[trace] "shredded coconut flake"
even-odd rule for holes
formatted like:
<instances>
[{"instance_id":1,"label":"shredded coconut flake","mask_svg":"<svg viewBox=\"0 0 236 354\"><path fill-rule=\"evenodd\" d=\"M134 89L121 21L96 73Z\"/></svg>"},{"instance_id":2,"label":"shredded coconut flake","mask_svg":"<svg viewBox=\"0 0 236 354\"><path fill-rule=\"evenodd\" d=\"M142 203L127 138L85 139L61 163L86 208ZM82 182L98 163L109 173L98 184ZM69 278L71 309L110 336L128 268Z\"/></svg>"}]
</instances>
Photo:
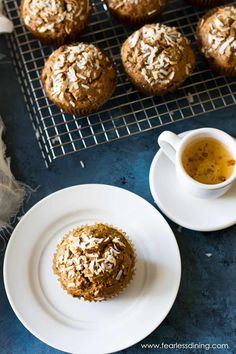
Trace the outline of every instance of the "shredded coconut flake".
<instances>
[{"instance_id":1,"label":"shredded coconut flake","mask_svg":"<svg viewBox=\"0 0 236 354\"><path fill-rule=\"evenodd\" d=\"M116 280L118 280L119 281L122 275L123 271L122 268L120 271L119 269L118 275L117 273Z\"/></svg>"},{"instance_id":2,"label":"shredded coconut flake","mask_svg":"<svg viewBox=\"0 0 236 354\"><path fill-rule=\"evenodd\" d=\"M224 54L226 49L229 45L230 43L234 41L234 38L233 37L229 37L221 46L219 49L219 52L220 54Z\"/></svg>"},{"instance_id":3,"label":"shredded coconut flake","mask_svg":"<svg viewBox=\"0 0 236 354\"><path fill-rule=\"evenodd\" d=\"M187 96L187 99L190 104L194 102L194 98L192 94L189 92Z\"/></svg>"},{"instance_id":4,"label":"shredded coconut flake","mask_svg":"<svg viewBox=\"0 0 236 354\"><path fill-rule=\"evenodd\" d=\"M55 137L51 139L52 144L55 144L60 141L59 136L55 136Z\"/></svg>"}]
</instances>

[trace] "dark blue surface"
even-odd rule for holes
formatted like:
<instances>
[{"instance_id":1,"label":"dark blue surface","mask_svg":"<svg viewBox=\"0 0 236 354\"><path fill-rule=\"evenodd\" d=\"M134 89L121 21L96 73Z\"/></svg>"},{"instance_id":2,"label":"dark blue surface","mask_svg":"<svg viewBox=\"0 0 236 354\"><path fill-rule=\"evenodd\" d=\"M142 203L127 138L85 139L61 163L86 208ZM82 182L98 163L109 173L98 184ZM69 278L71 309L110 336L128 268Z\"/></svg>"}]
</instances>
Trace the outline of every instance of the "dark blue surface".
<instances>
[{"instance_id":1,"label":"dark blue surface","mask_svg":"<svg viewBox=\"0 0 236 354\"><path fill-rule=\"evenodd\" d=\"M181 233L177 231L177 225L169 222L177 238L181 254L183 269L181 285L176 301L168 316L159 327L146 339L132 347L121 352L126 353L199 353L234 354L236 347L236 284L235 280L236 272L235 254L236 246L236 226L223 231L208 233L195 232L183 229ZM101 146L57 160L46 170L26 109L14 69L11 62L4 38L0 36L0 53L5 54L5 58L0 61L0 112L6 126L6 132L5 139L8 153L12 159L12 169L16 177L34 188L40 186L27 203L25 209L27 210L42 198L55 191L68 186L86 183L104 183L119 186L138 194L153 204L153 200L149 190L148 175L151 162L157 150L157 137L164 128L156 130ZM28 332L16 317L10 306L5 293L2 276L2 269L4 252L0 252L0 260L1 274L0 279L0 353L31 353L56 353L57 351L41 342ZM186 130L208 126L220 128L236 137L236 108L231 108L191 119L168 126L169 130L179 133ZM141 344L148 343L158 344L158 343L228 343L229 349L212 350L196 349L188 350L142 349ZM86 168L82 169L79 160L84 160ZM153 308L153 317L158 312L158 308ZM212 253L212 257L207 257L205 253Z\"/></svg>"}]
</instances>

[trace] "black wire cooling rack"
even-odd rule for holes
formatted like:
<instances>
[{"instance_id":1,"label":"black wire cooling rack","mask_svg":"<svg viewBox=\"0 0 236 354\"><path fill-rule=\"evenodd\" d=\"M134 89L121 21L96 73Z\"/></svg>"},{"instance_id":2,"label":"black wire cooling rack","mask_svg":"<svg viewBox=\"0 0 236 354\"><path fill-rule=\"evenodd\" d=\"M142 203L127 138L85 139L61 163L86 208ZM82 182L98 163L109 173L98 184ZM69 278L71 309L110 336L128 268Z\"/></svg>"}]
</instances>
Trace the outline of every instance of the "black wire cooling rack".
<instances>
[{"instance_id":1,"label":"black wire cooling rack","mask_svg":"<svg viewBox=\"0 0 236 354\"><path fill-rule=\"evenodd\" d=\"M172 0L164 13L160 16L159 21L169 25L178 27L191 41L197 55L197 67L193 74L177 92L163 97L147 97L136 91L123 71L120 58L120 48L122 43L134 29L123 25L112 18L107 10L106 5L100 0L94 0L94 9L90 24L84 34L80 37L80 41L93 42L107 51L117 64L118 72L118 84L115 94L103 107L98 113L83 117L65 114L47 99L41 86L40 75L45 59L51 54L53 47L44 46L29 33L21 24L18 0L5 0L5 10L7 15L14 23L14 33L8 36L8 43L30 116L43 157L47 166L56 158L70 154L74 152L142 132L204 113L214 111L236 103L236 82L232 79L218 76L210 71L207 64L202 57L196 45L195 32L197 22L203 12L196 9L181 0Z\"/></svg>"}]
</instances>

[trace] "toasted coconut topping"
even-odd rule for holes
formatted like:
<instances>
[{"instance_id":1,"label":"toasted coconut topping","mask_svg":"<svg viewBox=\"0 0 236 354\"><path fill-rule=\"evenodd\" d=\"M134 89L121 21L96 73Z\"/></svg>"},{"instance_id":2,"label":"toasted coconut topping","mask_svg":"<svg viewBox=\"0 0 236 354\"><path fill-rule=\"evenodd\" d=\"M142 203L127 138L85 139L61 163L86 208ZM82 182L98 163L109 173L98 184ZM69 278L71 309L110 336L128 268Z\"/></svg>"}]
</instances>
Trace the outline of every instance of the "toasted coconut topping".
<instances>
[{"instance_id":1,"label":"toasted coconut topping","mask_svg":"<svg viewBox=\"0 0 236 354\"><path fill-rule=\"evenodd\" d=\"M96 237L93 233L86 233L84 232L76 234L76 232L71 232L66 238L61 241L60 247L61 249L60 254L57 258L56 262L56 266L60 273L65 273L68 279L72 279L71 283L77 284L82 277L96 277L103 273L111 273L116 265L121 251L125 249L125 244L121 241L119 237L108 237L105 239L100 237ZM119 280L124 270L120 269L116 277L117 280ZM98 245L103 244L102 252L100 246Z\"/></svg>"},{"instance_id":2,"label":"toasted coconut topping","mask_svg":"<svg viewBox=\"0 0 236 354\"><path fill-rule=\"evenodd\" d=\"M114 70L113 65L109 58L98 48L91 44L79 43L79 44L61 47L50 56L46 64L47 68L49 65L51 74L47 79L50 83L50 87L52 88L51 95L63 100L66 95L70 97L70 103L73 105L79 98L82 99L89 98L91 93L95 94L100 92L100 84L99 79L104 73L103 67L106 63L106 71Z\"/></svg>"},{"instance_id":3,"label":"toasted coconut topping","mask_svg":"<svg viewBox=\"0 0 236 354\"><path fill-rule=\"evenodd\" d=\"M83 0L79 1L73 0L52 0L48 1L40 0L24 0L23 5L23 13L25 13L24 21L27 26L34 27L38 31L42 33L47 32L55 32L59 28L63 27L66 33L69 33L72 25L73 27L73 22L78 22L84 20L87 14L91 9L89 0Z\"/></svg>"},{"instance_id":4,"label":"toasted coconut topping","mask_svg":"<svg viewBox=\"0 0 236 354\"><path fill-rule=\"evenodd\" d=\"M131 244L122 231L114 228L105 224L98 224L82 226L75 229L70 232L60 241L53 259L53 270L62 286L70 295L90 301L99 301L113 297L125 288L132 278L134 273L135 261L135 253Z\"/></svg>"},{"instance_id":5,"label":"toasted coconut topping","mask_svg":"<svg viewBox=\"0 0 236 354\"><path fill-rule=\"evenodd\" d=\"M221 55L225 55L229 56L232 54L236 55L236 6L227 6L218 9L216 13L215 13L210 17L206 17L206 20L203 19L199 25L200 31L202 26L204 27L205 23L207 22L209 26L208 35L208 48L203 48L204 54L207 50L210 54L216 51Z\"/></svg>"},{"instance_id":6,"label":"toasted coconut topping","mask_svg":"<svg viewBox=\"0 0 236 354\"><path fill-rule=\"evenodd\" d=\"M124 9L132 7L135 9L135 8L143 5L144 3L146 10L151 9L146 13L149 15L151 15L158 11L158 7L161 7L165 1L163 0L146 0L145 2L142 0L109 0L109 7L114 8L112 9L117 10L121 8Z\"/></svg>"},{"instance_id":7,"label":"toasted coconut topping","mask_svg":"<svg viewBox=\"0 0 236 354\"><path fill-rule=\"evenodd\" d=\"M131 65L134 65L148 83L152 85L156 84L157 80L168 83L174 79L176 74L176 70L178 70L178 62L180 62L184 55L184 53L189 42L181 33L177 31L175 27L169 27L162 24L157 24L153 25L146 25L139 30L134 32L128 39L129 45L132 50L132 54L127 59ZM187 63L186 68L186 75L190 74L192 70L192 63Z\"/></svg>"}]
</instances>

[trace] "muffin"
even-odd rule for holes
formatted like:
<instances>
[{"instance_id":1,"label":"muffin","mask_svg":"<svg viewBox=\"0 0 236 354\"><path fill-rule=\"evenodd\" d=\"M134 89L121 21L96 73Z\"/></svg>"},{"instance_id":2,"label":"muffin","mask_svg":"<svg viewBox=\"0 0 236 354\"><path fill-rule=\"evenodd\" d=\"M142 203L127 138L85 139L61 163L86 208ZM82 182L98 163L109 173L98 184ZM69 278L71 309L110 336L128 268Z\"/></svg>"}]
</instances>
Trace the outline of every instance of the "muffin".
<instances>
[{"instance_id":1,"label":"muffin","mask_svg":"<svg viewBox=\"0 0 236 354\"><path fill-rule=\"evenodd\" d=\"M21 15L22 21L26 28L36 37L45 44L53 44L60 45L67 42L73 42L84 29L88 22L91 12L92 6L91 8L90 0L52 0L48 1L38 0L21 0Z\"/></svg>"},{"instance_id":2,"label":"muffin","mask_svg":"<svg viewBox=\"0 0 236 354\"><path fill-rule=\"evenodd\" d=\"M195 64L195 56L189 42L176 28L157 23L143 26L142 28L134 32L123 44L121 50L121 56L124 68L127 74L130 78L132 82L143 94L160 96L176 90L186 79L193 71Z\"/></svg>"},{"instance_id":3,"label":"muffin","mask_svg":"<svg viewBox=\"0 0 236 354\"><path fill-rule=\"evenodd\" d=\"M199 21L197 29L197 35L200 48L202 52L205 56L213 70L220 74L230 76L236 76L236 6L224 6L211 10Z\"/></svg>"},{"instance_id":4,"label":"muffin","mask_svg":"<svg viewBox=\"0 0 236 354\"><path fill-rule=\"evenodd\" d=\"M75 229L65 236L59 244L53 259L53 269L62 287L70 295L79 299L83 299L89 301L100 301L112 298L119 294L130 282L133 276L135 267L135 255L133 247L124 232L113 227L103 224L95 224L91 226L82 226Z\"/></svg>"},{"instance_id":5,"label":"muffin","mask_svg":"<svg viewBox=\"0 0 236 354\"><path fill-rule=\"evenodd\" d=\"M85 115L93 112L99 109L109 98L115 89L117 76L116 69L111 59L101 50L92 44L80 43L70 45L63 45L52 53L49 57L44 66L41 77L42 83L46 94L50 100L63 110L68 113Z\"/></svg>"},{"instance_id":6,"label":"muffin","mask_svg":"<svg viewBox=\"0 0 236 354\"><path fill-rule=\"evenodd\" d=\"M132 24L139 24L151 22L157 15L161 13L165 6L168 0L105 0L111 14L119 20L125 23Z\"/></svg>"},{"instance_id":7,"label":"muffin","mask_svg":"<svg viewBox=\"0 0 236 354\"><path fill-rule=\"evenodd\" d=\"M209 8L220 5L225 3L225 0L187 0L187 2L191 4L193 6L195 6L201 8Z\"/></svg>"}]
</instances>

